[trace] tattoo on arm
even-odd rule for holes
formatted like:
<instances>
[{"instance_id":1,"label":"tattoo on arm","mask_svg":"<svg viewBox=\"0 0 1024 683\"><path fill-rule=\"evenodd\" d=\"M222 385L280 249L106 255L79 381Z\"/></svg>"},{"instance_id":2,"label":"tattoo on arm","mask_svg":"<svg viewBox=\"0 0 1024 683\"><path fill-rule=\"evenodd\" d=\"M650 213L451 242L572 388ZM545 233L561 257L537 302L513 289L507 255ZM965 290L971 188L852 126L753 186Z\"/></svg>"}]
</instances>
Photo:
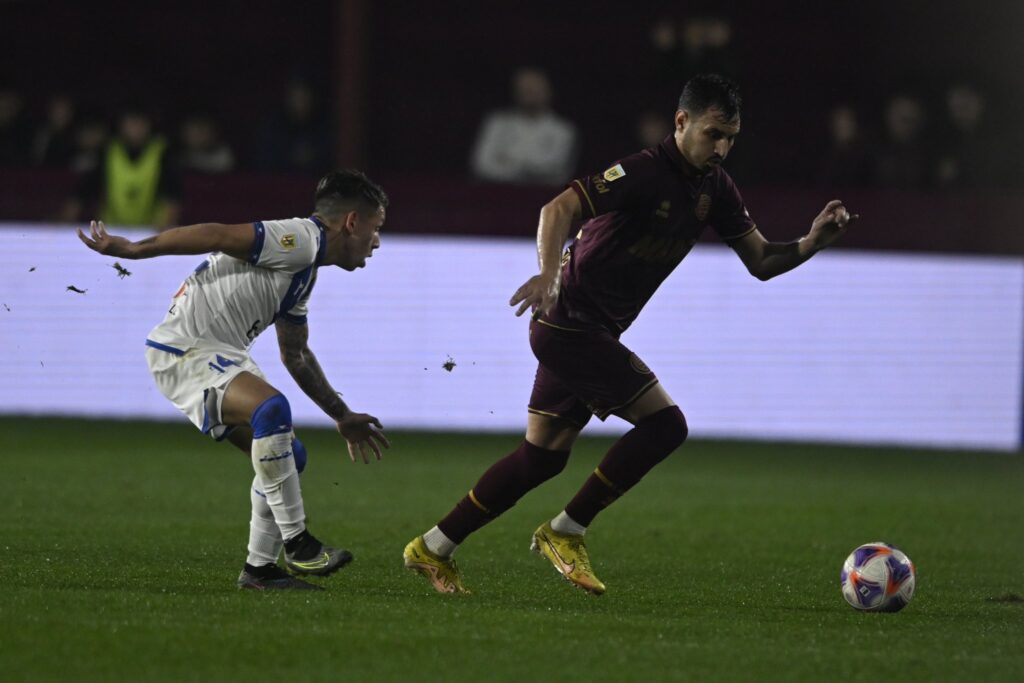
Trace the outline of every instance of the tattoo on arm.
<instances>
[{"instance_id":1,"label":"tattoo on arm","mask_svg":"<svg viewBox=\"0 0 1024 683\"><path fill-rule=\"evenodd\" d=\"M279 319L275 324L283 363L300 388L328 415L338 421L351 412L338 393L331 386L315 356L308 347L308 327L304 324L295 324Z\"/></svg>"}]
</instances>

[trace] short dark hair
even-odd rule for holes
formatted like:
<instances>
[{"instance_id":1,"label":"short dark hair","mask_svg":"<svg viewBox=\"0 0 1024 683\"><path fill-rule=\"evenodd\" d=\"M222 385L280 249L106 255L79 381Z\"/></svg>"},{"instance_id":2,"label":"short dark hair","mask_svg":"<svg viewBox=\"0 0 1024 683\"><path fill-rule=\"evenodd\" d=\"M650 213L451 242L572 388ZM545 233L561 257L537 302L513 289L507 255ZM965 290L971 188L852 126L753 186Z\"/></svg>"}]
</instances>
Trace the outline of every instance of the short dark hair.
<instances>
[{"instance_id":1,"label":"short dark hair","mask_svg":"<svg viewBox=\"0 0 1024 683\"><path fill-rule=\"evenodd\" d=\"M360 204L365 209L372 211L388 206L389 200L383 189L360 171L353 169L345 169L328 173L318 182L314 198L315 210L326 215L334 215L343 211L354 203Z\"/></svg>"},{"instance_id":2,"label":"short dark hair","mask_svg":"<svg viewBox=\"0 0 1024 683\"><path fill-rule=\"evenodd\" d=\"M737 84L717 74L703 74L691 78L685 85L678 102L678 109L685 111L696 117L701 115L709 109L716 108L720 110L727 119L732 119L739 115L742 101Z\"/></svg>"}]
</instances>

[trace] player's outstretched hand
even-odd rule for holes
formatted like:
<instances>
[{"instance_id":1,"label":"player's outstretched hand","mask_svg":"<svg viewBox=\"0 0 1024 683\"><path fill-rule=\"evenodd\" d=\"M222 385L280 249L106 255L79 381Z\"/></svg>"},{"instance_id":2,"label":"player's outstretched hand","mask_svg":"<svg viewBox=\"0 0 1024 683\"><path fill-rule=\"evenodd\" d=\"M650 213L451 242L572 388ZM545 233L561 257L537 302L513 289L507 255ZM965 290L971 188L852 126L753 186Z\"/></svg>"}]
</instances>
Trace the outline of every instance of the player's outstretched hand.
<instances>
[{"instance_id":1,"label":"player's outstretched hand","mask_svg":"<svg viewBox=\"0 0 1024 683\"><path fill-rule=\"evenodd\" d=\"M106 232L106 228L102 221L90 221L90 234L86 235L81 228L77 229L78 238L88 247L101 254L130 259L135 258L132 248L133 243L126 238L112 235Z\"/></svg>"},{"instance_id":2,"label":"player's outstretched hand","mask_svg":"<svg viewBox=\"0 0 1024 683\"><path fill-rule=\"evenodd\" d=\"M377 461L382 457L381 448L388 448L390 443L382 431L383 427L377 418L368 414L351 413L341 420L337 420L337 428L340 434L346 439L350 458L354 463L358 452L365 464L370 463L369 452L375 453Z\"/></svg>"},{"instance_id":3,"label":"player's outstretched hand","mask_svg":"<svg viewBox=\"0 0 1024 683\"><path fill-rule=\"evenodd\" d=\"M843 204L842 200L831 200L813 221L809 236L816 249L823 249L829 246L845 233L850 223L859 219L859 215L850 213Z\"/></svg>"},{"instance_id":4,"label":"player's outstretched hand","mask_svg":"<svg viewBox=\"0 0 1024 683\"><path fill-rule=\"evenodd\" d=\"M509 302L510 306L521 304L515 314L518 318L529 308L540 314L547 313L553 306L557 300L561 282L557 276L551 277L539 274L532 277L515 291Z\"/></svg>"}]
</instances>

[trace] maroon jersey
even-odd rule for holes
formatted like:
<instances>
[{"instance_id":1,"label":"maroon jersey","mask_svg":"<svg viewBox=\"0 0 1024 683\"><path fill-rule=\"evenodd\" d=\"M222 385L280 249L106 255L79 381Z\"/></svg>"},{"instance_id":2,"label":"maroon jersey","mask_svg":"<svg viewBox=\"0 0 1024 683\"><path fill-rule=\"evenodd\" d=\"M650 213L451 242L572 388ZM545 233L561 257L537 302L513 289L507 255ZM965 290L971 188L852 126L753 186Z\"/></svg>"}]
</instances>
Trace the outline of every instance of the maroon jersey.
<instances>
[{"instance_id":1,"label":"maroon jersey","mask_svg":"<svg viewBox=\"0 0 1024 683\"><path fill-rule=\"evenodd\" d=\"M661 144L626 157L603 172L575 180L570 185L581 201L585 223L563 257L561 289L557 307L547 316L552 322L576 329L599 327L618 335L631 324L665 278L676 268L709 224L723 241L740 238L756 228L734 183L720 166L702 175L685 162L671 135Z\"/></svg>"}]
</instances>

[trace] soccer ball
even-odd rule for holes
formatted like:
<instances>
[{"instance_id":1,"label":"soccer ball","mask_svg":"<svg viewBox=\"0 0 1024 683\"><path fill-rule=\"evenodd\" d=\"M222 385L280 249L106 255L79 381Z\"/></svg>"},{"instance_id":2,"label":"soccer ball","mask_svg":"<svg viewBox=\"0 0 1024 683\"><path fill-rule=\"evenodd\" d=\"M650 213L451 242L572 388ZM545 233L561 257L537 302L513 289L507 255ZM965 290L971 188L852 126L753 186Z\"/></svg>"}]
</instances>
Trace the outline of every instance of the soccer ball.
<instances>
[{"instance_id":1,"label":"soccer ball","mask_svg":"<svg viewBox=\"0 0 1024 683\"><path fill-rule=\"evenodd\" d=\"M915 589L915 569L911 560L900 549L883 542L875 542L859 546L848 557L844 563L841 574L842 594L849 604L856 609L866 611L897 612L910 603Z\"/></svg>"}]
</instances>

